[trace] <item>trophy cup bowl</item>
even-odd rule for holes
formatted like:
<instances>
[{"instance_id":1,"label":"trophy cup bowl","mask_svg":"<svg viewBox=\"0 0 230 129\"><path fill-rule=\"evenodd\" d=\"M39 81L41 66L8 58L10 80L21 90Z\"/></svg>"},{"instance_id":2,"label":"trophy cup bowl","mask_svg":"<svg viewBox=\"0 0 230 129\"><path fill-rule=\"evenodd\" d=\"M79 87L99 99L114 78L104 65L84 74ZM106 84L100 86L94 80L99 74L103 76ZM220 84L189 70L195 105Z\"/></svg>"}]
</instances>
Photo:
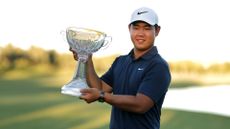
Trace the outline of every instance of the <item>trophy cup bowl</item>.
<instances>
[{"instance_id":1,"label":"trophy cup bowl","mask_svg":"<svg viewBox=\"0 0 230 129\"><path fill-rule=\"evenodd\" d=\"M63 94L75 96L81 96L80 89L84 88L88 88L88 86L86 80L86 64L89 55L97 51L102 47L106 45L111 41L111 37L102 32L90 29L84 28L70 27L66 29L66 38L69 45L72 49L74 51L78 54L78 61L74 75L71 81L63 86L61 89L61 93Z\"/></svg>"}]
</instances>

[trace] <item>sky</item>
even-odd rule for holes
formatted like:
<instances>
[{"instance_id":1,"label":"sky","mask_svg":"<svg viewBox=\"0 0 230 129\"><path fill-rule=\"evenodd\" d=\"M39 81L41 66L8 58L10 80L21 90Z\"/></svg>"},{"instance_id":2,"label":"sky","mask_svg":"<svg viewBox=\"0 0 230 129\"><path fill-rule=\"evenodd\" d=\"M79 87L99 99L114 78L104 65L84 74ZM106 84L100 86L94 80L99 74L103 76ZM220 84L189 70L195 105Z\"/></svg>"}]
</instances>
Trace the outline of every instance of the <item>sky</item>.
<instances>
[{"instance_id":1,"label":"sky","mask_svg":"<svg viewBox=\"0 0 230 129\"><path fill-rule=\"evenodd\" d=\"M112 40L107 47L102 49L95 53L96 56L103 56L113 54L127 54L133 47L128 30L128 26L131 14L137 8L145 6L154 9L159 18L159 25L162 27L160 33L155 42L159 52L165 59L170 61L187 60L192 60L207 63L230 61L230 38L229 34L230 26L229 4L228 0L0 0L0 47L10 43L17 47L27 49L34 45L48 50L53 49L59 52L69 53L68 44L63 33L69 27L80 27L94 29L103 32L112 37Z\"/></svg>"}]
</instances>

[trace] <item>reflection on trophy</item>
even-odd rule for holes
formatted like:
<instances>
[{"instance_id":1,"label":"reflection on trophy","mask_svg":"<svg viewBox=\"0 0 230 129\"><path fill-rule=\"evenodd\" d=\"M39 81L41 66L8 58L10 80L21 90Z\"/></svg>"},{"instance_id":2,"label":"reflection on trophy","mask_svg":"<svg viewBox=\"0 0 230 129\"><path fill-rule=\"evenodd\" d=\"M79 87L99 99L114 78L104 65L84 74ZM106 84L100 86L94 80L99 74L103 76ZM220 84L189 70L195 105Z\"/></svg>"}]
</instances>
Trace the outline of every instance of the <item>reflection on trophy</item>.
<instances>
[{"instance_id":1,"label":"reflection on trophy","mask_svg":"<svg viewBox=\"0 0 230 129\"><path fill-rule=\"evenodd\" d=\"M90 29L83 28L69 27L66 31L66 35L67 41L69 45L73 50L73 51L77 52L78 56L78 62L75 73L71 81L62 87L61 92L61 93L74 96L81 96L80 89L89 87L88 86L86 80L86 64L89 55L97 51L102 47L109 43L111 41L111 37L107 36L106 35L105 33Z\"/></svg>"}]
</instances>

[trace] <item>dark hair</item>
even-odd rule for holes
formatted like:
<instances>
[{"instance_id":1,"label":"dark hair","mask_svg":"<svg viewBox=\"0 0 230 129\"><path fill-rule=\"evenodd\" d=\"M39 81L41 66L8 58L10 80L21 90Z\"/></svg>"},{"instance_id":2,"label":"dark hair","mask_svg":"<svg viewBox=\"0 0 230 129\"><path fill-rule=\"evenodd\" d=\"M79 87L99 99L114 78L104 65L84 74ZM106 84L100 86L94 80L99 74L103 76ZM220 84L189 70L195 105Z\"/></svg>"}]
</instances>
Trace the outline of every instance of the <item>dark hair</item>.
<instances>
[{"instance_id":1,"label":"dark hair","mask_svg":"<svg viewBox=\"0 0 230 129\"><path fill-rule=\"evenodd\" d=\"M150 26L154 27L156 29L161 26L157 25L159 24L151 25L148 23L144 21L138 20L139 21L135 21L129 24L129 26L132 25L134 25L138 22L142 22L146 23Z\"/></svg>"},{"instance_id":2,"label":"dark hair","mask_svg":"<svg viewBox=\"0 0 230 129\"><path fill-rule=\"evenodd\" d=\"M160 26L157 24L155 24L154 27L156 27L156 28Z\"/></svg>"},{"instance_id":3,"label":"dark hair","mask_svg":"<svg viewBox=\"0 0 230 129\"><path fill-rule=\"evenodd\" d=\"M156 30L161 27L157 24L154 25L155 30Z\"/></svg>"}]
</instances>

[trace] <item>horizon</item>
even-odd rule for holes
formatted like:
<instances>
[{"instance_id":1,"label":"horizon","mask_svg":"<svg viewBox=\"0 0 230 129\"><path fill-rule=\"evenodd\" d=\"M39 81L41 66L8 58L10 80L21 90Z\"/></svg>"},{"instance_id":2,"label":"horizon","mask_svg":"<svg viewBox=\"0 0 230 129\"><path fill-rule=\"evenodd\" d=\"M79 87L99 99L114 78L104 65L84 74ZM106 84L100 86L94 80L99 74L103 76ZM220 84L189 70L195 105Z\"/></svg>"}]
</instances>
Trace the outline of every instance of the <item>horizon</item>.
<instances>
[{"instance_id":1,"label":"horizon","mask_svg":"<svg viewBox=\"0 0 230 129\"><path fill-rule=\"evenodd\" d=\"M187 62L189 62L201 65L205 68L207 68L211 66L211 65L220 64L230 63L230 61L214 62L216 61L210 62L201 62L198 60L181 59L180 59L176 60L167 60L167 62L172 63ZM64 52L61 52L54 49L47 49L37 46L33 45L27 48L22 48L18 47L13 44L9 43L9 44L4 45L6 46L1 46L0 44L0 48L4 48L3 49L7 47L9 45L10 45L15 48L21 49L23 51L27 51L33 47L35 47L41 49L45 51L54 51L58 54L67 54L72 55L72 53L68 50ZM94 52L94 57L97 58L106 58L112 56L118 56L123 55L125 54L117 53L112 53L105 55L102 51L99 55L98 52L96 52L95 54ZM0 53L1 55L1 50Z\"/></svg>"}]
</instances>

